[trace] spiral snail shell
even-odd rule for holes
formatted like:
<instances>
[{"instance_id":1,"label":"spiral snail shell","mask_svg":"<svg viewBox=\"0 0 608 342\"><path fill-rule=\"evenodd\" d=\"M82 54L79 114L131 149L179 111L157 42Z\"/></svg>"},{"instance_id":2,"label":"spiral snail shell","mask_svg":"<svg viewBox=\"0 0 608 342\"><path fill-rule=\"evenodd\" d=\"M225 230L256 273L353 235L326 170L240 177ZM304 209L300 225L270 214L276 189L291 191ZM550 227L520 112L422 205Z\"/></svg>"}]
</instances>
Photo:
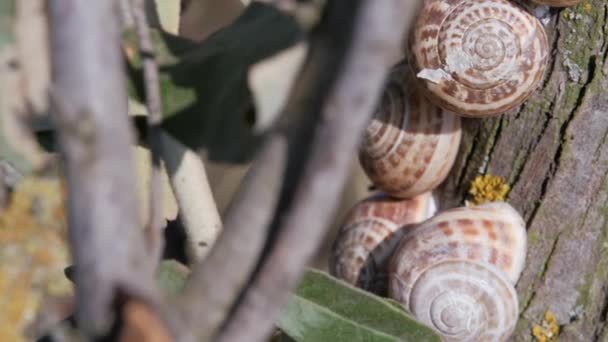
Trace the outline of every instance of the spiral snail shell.
<instances>
[{"instance_id":1,"label":"spiral snail shell","mask_svg":"<svg viewBox=\"0 0 608 342\"><path fill-rule=\"evenodd\" d=\"M461 138L461 126L459 117L441 110L417 92L408 68L402 66L394 69L384 92L379 106L365 132L359 152L359 159L363 169L374 185L391 196L402 198L410 198L435 188L445 179L455 161Z\"/></svg>"},{"instance_id":2,"label":"spiral snail shell","mask_svg":"<svg viewBox=\"0 0 608 342\"><path fill-rule=\"evenodd\" d=\"M391 259L389 269L389 296L403 303L418 320L433 327L444 336L447 341L502 341L508 338L515 327L518 314L518 301L514 286L523 268L526 254L526 234L524 220L511 206L503 202L496 202L477 206L453 209L439 214L406 233Z\"/></svg>"},{"instance_id":3,"label":"spiral snail shell","mask_svg":"<svg viewBox=\"0 0 608 342\"><path fill-rule=\"evenodd\" d=\"M574 5L581 2L583 0L531 0L534 2L538 4L546 5L556 7L565 7Z\"/></svg>"},{"instance_id":4,"label":"spiral snail shell","mask_svg":"<svg viewBox=\"0 0 608 342\"><path fill-rule=\"evenodd\" d=\"M464 116L479 117L501 114L519 105L537 88L545 71L548 59L548 44L545 31L539 20L516 5L506 0L428 0L425 4L414 28L411 40L412 64L422 87L427 95L440 107Z\"/></svg>"},{"instance_id":5,"label":"spiral snail shell","mask_svg":"<svg viewBox=\"0 0 608 342\"><path fill-rule=\"evenodd\" d=\"M379 295L386 296L388 289L388 261L404 232L413 224L421 222L433 215L435 208L430 191L410 199L403 200L391 198L383 194L374 195L356 204L347 216L333 245L329 265L331 274L355 286Z\"/></svg>"}]
</instances>

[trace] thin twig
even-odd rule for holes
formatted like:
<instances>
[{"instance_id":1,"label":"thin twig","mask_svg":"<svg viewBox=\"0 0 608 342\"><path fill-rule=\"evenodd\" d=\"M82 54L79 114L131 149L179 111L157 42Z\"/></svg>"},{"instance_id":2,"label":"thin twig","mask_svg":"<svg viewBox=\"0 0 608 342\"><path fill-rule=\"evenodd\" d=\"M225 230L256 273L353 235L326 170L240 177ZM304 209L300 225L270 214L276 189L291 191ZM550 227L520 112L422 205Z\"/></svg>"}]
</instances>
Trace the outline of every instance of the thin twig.
<instances>
[{"instance_id":1,"label":"thin twig","mask_svg":"<svg viewBox=\"0 0 608 342\"><path fill-rule=\"evenodd\" d=\"M346 178L351 159L354 154L362 132L371 115L396 52L400 48L404 32L418 3L417 1L386 0L363 0L355 22L353 44L347 46L350 53L343 58L344 64L340 71L340 75L322 110L324 119L313 145L311 157L302 177L298 182L295 197L280 223L281 228L275 244L241 303L236 309L218 340L223 342L234 341L261 341L270 334L275 319L290 290L295 286L306 265L321 244L328 224L334 212ZM329 17L326 35L330 36L340 30L336 25L345 25L342 16L352 14L346 7L355 5L352 0L346 4L338 0L329 2L325 15Z\"/></svg>"},{"instance_id":2,"label":"thin twig","mask_svg":"<svg viewBox=\"0 0 608 342\"><path fill-rule=\"evenodd\" d=\"M161 158L163 146L161 123L162 119L161 102L158 67L155 60L153 45L150 36L150 29L147 23L146 14L146 0L132 0L132 11L138 38L140 52L142 59L146 98L148 130L147 138L151 156L152 165L150 183L150 193L149 220L146 227L146 233L151 254L159 261L164 245L163 236L164 222L162 206L162 177Z\"/></svg>"},{"instance_id":3,"label":"thin twig","mask_svg":"<svg viewBox=\"0 0 608 342\"><path fill-rule=\"evenodd\" d=\"M134 296L155 306L159 301L153 269L149 263L137 217L134 164L131 146L134 142L127 113L127 99L122 60L119 47L120 36L118 18L114 1L54 0L48 3L50 26L52 69L52 110L66 172L68 195L68 222L71 253L75 262L75 274L77 307L76 311L79 327L90 336L106 335L117 313L113 310L118 298L128 299Z\"/></svg>"}]
</instances>

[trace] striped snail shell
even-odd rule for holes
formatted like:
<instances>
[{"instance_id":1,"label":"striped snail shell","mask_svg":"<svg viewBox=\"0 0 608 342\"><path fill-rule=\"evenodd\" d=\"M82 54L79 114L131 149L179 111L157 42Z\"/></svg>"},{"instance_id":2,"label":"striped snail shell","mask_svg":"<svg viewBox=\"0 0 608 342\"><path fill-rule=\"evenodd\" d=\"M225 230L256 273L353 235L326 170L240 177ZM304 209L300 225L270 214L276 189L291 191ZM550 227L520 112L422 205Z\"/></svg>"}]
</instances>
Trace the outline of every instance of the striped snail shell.
<instances>
[{"instance_id":1,"label":"striped snail shell","mask_svg":"<svg viewBox=\"0 0 608 342\"><path fill-rule=\"evenodd\" d=\"M410 199L395 199L382 194L372 196L356 204L347 216L333 245L329 266L331 274L355 286L379 295L386 296L388 289L388 281L387 264L404 231L410 228L412 224L421 222L433 215L435 210L434 202L430 192L429 192Z\"/></svg>"},{"instance_id":2,"label":"striped snail shell","mask_svg":"<svg viewBox=\"0 0 608 342\"><path fill-rule=\"evenodd\" d=\"M556 7L565 7L574 5L579 3L583 0L531 0L534 2L538 4L546 5Z\"/></svg>"},{"instance_id":3,"label":"striped snail shell","mask_svg":"<svg viewBox=\"0 0 608 342\"><path fill-rule=\"evenodd\" d=\"M537 88L545 71L548 60L548 43L545 31L539 20L518 6L506 0L429 0L425 4L414 28L411 40L412 49L412 63L420 84L432 100L441 107L464 116L479 117L501 114L519 105Z\"/></svg>"},{"instance_id":4,"label":"striped snail shell","mask_svg":"<svg viewBox=\"0 0 608 342\"><path fill-rule=\"evenodd\" d=\"M374 185L391 196L402 198L410 198L436 188L447 176L456 158L461 138L461 126L459 117L440 109L415 90L414 81L407 67L399 67L393 70L382 97L380 104L366 130L359 152L359 159L363 169Z\"/></svg>"},{"instance_id":5,"label":"striped snail shell","mask_svg":"<svg viewBox=\"0 0 608 342\"><path fill-rule=\"evenodd\" d=\"M502 201L477 206L452 209L439 214L419 225L405 235L390 261L389 272L389 296L401 302L420 321L436 329L448 341L505 341L514 330L518 314L518 300L514 285L523 269L526 252L526 233L524 219L510 206Z\"/></svg>"}]
</instances>

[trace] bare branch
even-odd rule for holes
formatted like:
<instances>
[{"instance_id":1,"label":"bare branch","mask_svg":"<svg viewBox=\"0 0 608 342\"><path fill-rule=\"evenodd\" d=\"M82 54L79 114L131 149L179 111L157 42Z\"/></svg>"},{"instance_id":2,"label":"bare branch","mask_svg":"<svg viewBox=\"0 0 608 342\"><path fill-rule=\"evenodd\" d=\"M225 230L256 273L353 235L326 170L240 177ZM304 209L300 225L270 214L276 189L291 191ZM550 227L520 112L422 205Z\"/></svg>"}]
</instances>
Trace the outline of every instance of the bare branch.
<instances>
[{"instance_id":1,"label":"bare branch","mask_svg":"<svg viewBox=\"0 0 608 342\"><path fill-rule=\"evenodd\" d=\"M201 157L168 134L161 134L162 153L161 157L166 167L173 192L179 208L181 220L186 232L186 251L190 260L199 261L205 257L221 231L222 224L218 210L207 178L207 174ZM174 13L175 8L180 4L171 3L164 1L144 0L146 4L147 15L150 27L164 23L162 29L177 35L178 13ZM165 9L164 17L158 13L158 9Z\"/></svg>"},{"instance_id":2,"label":"bare branch","mask_svg":"<svg viewBox=\"0 0 608 342\"><path fill-rule=\"evenodd\" d=\"M267 141L244 180L241 189L231 204L225 222L225 229L210 253L204 261L196 265L190 280L186 285L179 304L184 313L184 317L192 332L200 341L209 341L222 323L249 277L256 264L266 239L266 230L272 219L274 209L277 204L286 152L286 142L282 136L274 136Z\"/></svg>"},{"instance_id":3,"label":"bare branch","mask_svg":"<svg viewBox=\"0 0 608 342\"><path fill-rule=\"evenodd\" d=\"M160 125L162 120L161 101L158 67L155 61L153 45L150 36L150 29L147 23L146 14L146 0L133 0L133 13L143 67L146 99L148 130L147 138L151 156L151 166L149 220L146 227L147 236L150 252L156 260L160 260L164 243L163 236L164 222L162 202L162 179L161 158L163 146L162 131Z\"/></svg>"},{"instance_id":4,"label":"bare branch","mask_svg":"<svg viewBox=\"0 0 608 342\"><path fill-rule=\"evenodd\" d=\"M324 35L319 31L316 39L321 48L312 52L293 88L290 99L276 127L269 135L268 139L261 149L259 156L247 175L226 217L224 232L205 261L195 267L193 274L185 289L180 306L184 311L184 317L201 340L211 340L232 309L256 266L264 247L272 237L266 237L273 232L268 227L274 227L276 219L275 212L279 199L283 202L288 202L293 194L292 187L300 177L302 166L307 162L308 150L315 127L321 118L319 114L324 100L337 73L341 59L335 57L346 54L346 47L344 43L328 45ZM350 16L356 7L347 6L348 10L342 14L348 24L351 20ZM347 26L344 41L349 39L349 30ZM205 320L198 320L204 314Z\"/></svg>"},{"instance_id":5,"label":"bare branch","mask_svg":"<svg viewBox=\"0 0 608 342\"><path fill-rule=\"evenodd\" d=\"M78 325L91 335L100 335L107 332L112 322L112 307L118 296L135 297L154 303L157 297L153 272L143 245L143 237L138 225L132 151L129 147L134 143L127 114L127 102L122 60L119 48L119 26L115 1L64 0L50 0L49 4L52 68L52 107L67 178L68 192L68 220L71 251L75 262Z\"/></svg>"},{"instance_id":6,"label":"bare branch","mask_svg":"<svg viewBox=\"0 0 608 342\"><path fill-rule=\"evenodd\" d=\"M119 4L119 10L120 24L123 29L126 28L132 27L135 25L130 0L118 0Z\"/></svg>"},{"instance_id":7,"label":"bare branch","mask_svg":"<svg viewBox=\"0 0 608 342\"><path fill-rule=\"evenodd\" d=\"M203 260L215 242L222 229L222 224L219 212L212 193L203 161L197 154L180 143L168 134L163 134L163 159L165 163L173 191L179 207L181 217L186 233L187 247L187 255L194 263Z\"/></svg>"},{"instance_id":8,"label":"bare branch","mask_svg":"<svg viewBox=\"0 0 608 342\"><path fill-rule=\"evenodd\" d=\"M290 290L295 286L306 265L321 244L327 226L336 208L341 191L346 179L348 167L354 154L361 135L371 115L394 57L401 46L402 37L412 15L419 2L394 0L361 0L361 9L355 19L353 43L344 45L351 52L343 57L344 65L340 71L338 79L322 108L324 121L315 137L311 157L301 178L298 182L294 199L280 223L281 228L275 244L241 303L237 308L218 341L261 341L270 334L273 323ZM353 2L329 1L326 13L328 36L340 32L336 25L345 25L344 16L353 15L353 10L348 6L356 6ZM348 38L333 36L334 40Z\"/></svg>"}]
</instances>

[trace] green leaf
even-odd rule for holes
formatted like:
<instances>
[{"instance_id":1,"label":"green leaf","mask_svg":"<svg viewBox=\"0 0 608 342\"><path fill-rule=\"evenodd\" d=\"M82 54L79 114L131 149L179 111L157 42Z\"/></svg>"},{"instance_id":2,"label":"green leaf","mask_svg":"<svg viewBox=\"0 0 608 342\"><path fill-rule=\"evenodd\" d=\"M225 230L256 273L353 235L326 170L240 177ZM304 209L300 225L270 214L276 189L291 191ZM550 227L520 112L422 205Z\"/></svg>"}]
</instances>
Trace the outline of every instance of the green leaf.
<instances>
[{"instance_id":1,"label":"green leaf","mask_svg":"<svg viewBox=\"0 0 608 342\"><path fill-rule=\"evenodd\" d=\"M322 272L310 270L306 273L299 286L291 296L283 314L278 323L279 328L296 341L301 342L313 341L317 342L364 341L370 342L397 341L441 341L440 337L430 328L418 322L398 306L371 294L355 288Z\"/></svg>"},{"instance_id":2,"label":"green leaf","mask_svg":"<svg viewBox=\"0 0 608 342\"><path fill-rule=\"evenodd\" d=\"M209 159L213 161L228 162L248 162L260 140L260 135L252 131L252 124L248 118L252 116L253 104L251 92L247 84L247 72L252 65L292 46L302 38L301 29L293 18L281 12L271 5L254 2L230 25L218 31L201 43L192 43L165 33L161 34L161 42L157 41L156 54L161 63L160 72L160 84L164 115L163 128L185 145L197 151L207 150ZM143 86L139 61L133 54L132 37L127 39L126 53L130 63L131 93L137 95L138 101L143 99Z\"/></svg>"},{"instance_id":3,"label":"green leaf","mask_svg":"<svg viewBox=\"0 0 608 342\"><path fill-rule=\"evenodd\" d=\"M177 294L181 291L190 272L188 268L184 265L174 260L163 260L159 266L159 269L157 275L157 279L161 288L171 295Z\"/></svg>"}]
</instances>

